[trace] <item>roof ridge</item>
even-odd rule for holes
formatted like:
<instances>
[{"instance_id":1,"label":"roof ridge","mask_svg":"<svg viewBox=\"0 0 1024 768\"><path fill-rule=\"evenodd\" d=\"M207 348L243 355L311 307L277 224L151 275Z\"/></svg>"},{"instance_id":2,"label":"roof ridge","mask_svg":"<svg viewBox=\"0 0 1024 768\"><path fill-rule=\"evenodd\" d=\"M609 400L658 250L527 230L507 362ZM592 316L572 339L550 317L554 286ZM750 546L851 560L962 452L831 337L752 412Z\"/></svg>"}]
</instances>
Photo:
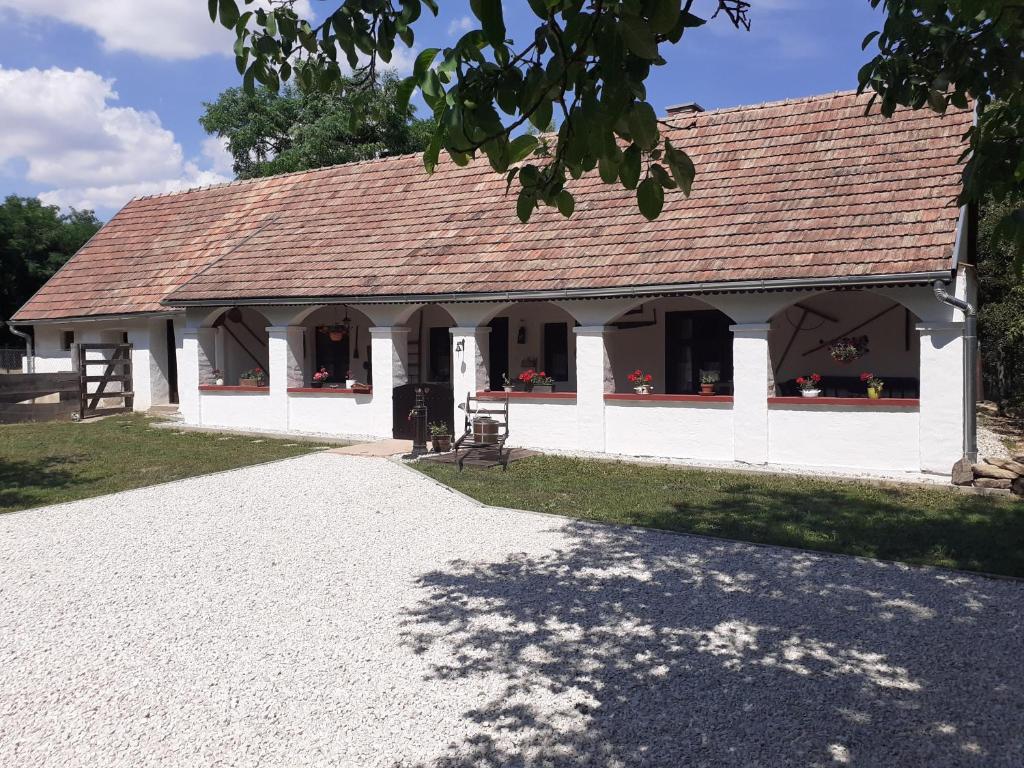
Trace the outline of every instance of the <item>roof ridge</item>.
<instances>
[{"instance_id":1,"label":"roof ridge","mask_svg":"<svg viewBox=\"0 0 1024 768\"><path fill-rule=\"evenodd\" d=\"M332 164L309 169L244 179L235 179L219 183L195 186L177 190L141 195L130 199L129 203L138 201L163 198L195 192L265 182L297 176L309 175L341 168L346 168L420 156L423 152L415 152L377 157Z\"/></svg>"},{"instance_id":2,"label":"roof ridge","mask_svg":"<svg viewBox=\"0 0 1024 768\"><path fill-rule=\"evenodd\" d=\"M847 89L845 90L838 90L826 93L797 97L793 97L777 100L751 104L722 107L706 110L701 114L705 115L738 111L759 109L832 99L840 96L857 95L857 89Z\"/></svg>"},{"instance_id":3,"label":"roof ridge","mask_svg":"<svg viewBox=\"0 0 1024 768\"><path fill-rule=\"evenodd\" d=\"M215 184L202 185L171 191L143 195L133 198L128 202L156 199L189 193L257 183L330 171L342 168L355 167L421 156L423 152L415 152L384 156L327 165L316 168L245 179L236 179ZM847 89L821 94L789 98L781 100L714 108L697 114L705 115L720 114L745 110L751 110L823 100L857 93L856 89ZM665 115L662 119L679 118L679 115Z\"/></svg>"}]
</instances>

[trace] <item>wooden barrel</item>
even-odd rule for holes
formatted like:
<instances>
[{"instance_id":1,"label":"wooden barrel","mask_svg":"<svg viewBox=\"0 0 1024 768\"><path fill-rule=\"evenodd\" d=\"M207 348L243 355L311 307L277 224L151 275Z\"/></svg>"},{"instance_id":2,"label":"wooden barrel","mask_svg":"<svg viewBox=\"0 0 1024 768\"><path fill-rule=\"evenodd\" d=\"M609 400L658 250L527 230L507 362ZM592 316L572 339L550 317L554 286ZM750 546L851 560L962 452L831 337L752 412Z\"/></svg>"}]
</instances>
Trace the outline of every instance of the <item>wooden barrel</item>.
<instances>
[{"instance_id":1,"label":"wooden barrel","mask_svg":"<svg viewBox=\"0 0 1024 768\"><path fill-rule=\"evenodd\" d=\"M474 442L481 444L493 444L497 443L498 437L498 429L499 425L497 421L488 417L478 417L473 420L473 426Z\"/></svg>"}]
</instances>

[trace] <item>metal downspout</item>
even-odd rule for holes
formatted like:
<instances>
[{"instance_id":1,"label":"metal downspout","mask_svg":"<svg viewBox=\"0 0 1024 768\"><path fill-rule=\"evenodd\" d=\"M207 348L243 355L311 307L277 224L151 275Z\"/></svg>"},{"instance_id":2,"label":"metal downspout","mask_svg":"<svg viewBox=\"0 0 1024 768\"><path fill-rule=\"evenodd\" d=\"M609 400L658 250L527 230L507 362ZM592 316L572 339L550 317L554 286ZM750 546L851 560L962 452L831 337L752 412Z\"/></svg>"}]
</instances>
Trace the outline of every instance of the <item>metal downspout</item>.
<instances>
[{"instance_id":1,"label":"metal downspout","mask_svg":"<svg viewBox=\"0 0 1024 768\"><path fill-rule=\"evenodd\" d=\"M33 343L31 335L17 329L12 321L7 321L7 325L11 332L25 340L27 357L27 373L34 373L35 368L34 361L34 354Z\"/></svg>"},{"instance_id":2,"label":"metal downspout","mask_svg":"<svg viewBox=\"0 0 1024 768\"><path fill-rule=\"evenodd\" d=\"M961 310L965 316L965 323L963 336L964 350L963 356L964 378L964 393L963 416L964 433L963 452L965 458L972 463L976 463L978 459L976 413L977 320L976 309L973 305L948 293L943 282L937 279L933 284L933 290L936 297L940 302Z\"/></svg>"}]
</instances>

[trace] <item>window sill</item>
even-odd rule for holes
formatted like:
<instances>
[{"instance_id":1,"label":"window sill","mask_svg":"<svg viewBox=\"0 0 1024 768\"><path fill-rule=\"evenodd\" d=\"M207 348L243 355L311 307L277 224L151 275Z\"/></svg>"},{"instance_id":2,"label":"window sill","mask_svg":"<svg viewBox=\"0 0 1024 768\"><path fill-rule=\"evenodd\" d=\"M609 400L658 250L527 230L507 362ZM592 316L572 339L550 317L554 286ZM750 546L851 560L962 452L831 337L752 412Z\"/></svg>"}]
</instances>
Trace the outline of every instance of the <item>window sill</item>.
<instances>
[{"instance_id":1,"label":"window sill","mask_svg":"<svg viewBox=\"0 0 1024 768\"><path fill-rule=\"evenodd\" d=\"M309 394L332 395L372 395L372 389L364 390L324 387L317 388L311 387L289 387L286 391L290 394Z\"/></svg>"},{"instance_id":2,"label":"window sill","mask_svg":"<svg viewBox=\"0 0 1024 768\"><path fill-rule=\"evenodd\" d=\"M672 402L696 404L705 403L713 403L718 404L725 403L732 404L734 399L732 395L707 395L685 394L660 394L654 393L647 395L632 393L606 393L604 397L605 401L651 402Z\"/></svg>"},{"instance_id":3,"label":"window sill","mask_svg":"<svg viewBox=\"0 0 1024 768\"><path fill-rule=\"evenodd\" d=\"M919 405L919 399L913 398L883 398L877 399L850 397L820 397L812 398L788 396L784 397L768 397L768 405L785 406L839 407L887 408L917 409Z\"/></svg>"},{"instance_id":4,"label":"window sill","mask_svg":"<svg viewBox=\"0 0 1024 768\"><path fill-rule=\"evenodd\" d=\"M199 385L198 389L202 392L239 392L253 394L269 394L269 386L260 386L256 387L233 385Z\"/></svg>"},{"instance_id":5,"label":"window sill","mask_svg":"<svg viewBox=\"0 0 1024 768\"><path fill-rule=\"evenodd\" d=\"M548 393L536 392L516 391L507 393L503 391L481 391L476 393L479 400L500 401L505 399L514 400L576 400L577 396L577 392L559 392L557 391Z\"/></svg>"}]
</instances>

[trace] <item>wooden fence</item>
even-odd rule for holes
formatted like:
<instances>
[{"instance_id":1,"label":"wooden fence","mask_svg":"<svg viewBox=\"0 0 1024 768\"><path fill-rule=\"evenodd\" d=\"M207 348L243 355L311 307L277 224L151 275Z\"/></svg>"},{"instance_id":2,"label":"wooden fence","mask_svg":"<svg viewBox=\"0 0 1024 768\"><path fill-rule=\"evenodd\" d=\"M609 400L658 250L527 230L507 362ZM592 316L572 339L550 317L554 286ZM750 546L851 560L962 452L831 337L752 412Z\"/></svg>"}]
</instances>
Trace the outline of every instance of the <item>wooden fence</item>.
<instances>
[{"instance_id":1,"label":"wooden fence","mask_svg":"<svg viewBox=\"0 0 1024 768\"><path fill-rule=\"evenodd\" d=\"M80 383L78 370L65 372L26 374L19 373L0 375L0 423L8 424L13 423L62 419L70 419L72 414L78 412L80 403Z\"/></svg>"}]
</instances>

